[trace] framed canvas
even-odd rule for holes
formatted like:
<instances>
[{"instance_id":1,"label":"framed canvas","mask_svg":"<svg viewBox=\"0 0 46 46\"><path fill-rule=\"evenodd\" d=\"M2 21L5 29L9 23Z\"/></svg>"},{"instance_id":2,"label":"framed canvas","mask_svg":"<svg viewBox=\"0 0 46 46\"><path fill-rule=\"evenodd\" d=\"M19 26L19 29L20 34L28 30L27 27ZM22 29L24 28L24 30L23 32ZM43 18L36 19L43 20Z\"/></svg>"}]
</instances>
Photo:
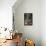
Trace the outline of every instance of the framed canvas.
<instances>
[{"instance_id":1,"label":"framed canvas","mask_svg":"<svg viewBox=\"0 0 46 46\"><path fill-rule=\"evenodd\" d=\"M33 17L33 14L31 13L24 13L24 25L32 25L33 23L33 19L32 21Z\"/></svg>"}]
</instances>

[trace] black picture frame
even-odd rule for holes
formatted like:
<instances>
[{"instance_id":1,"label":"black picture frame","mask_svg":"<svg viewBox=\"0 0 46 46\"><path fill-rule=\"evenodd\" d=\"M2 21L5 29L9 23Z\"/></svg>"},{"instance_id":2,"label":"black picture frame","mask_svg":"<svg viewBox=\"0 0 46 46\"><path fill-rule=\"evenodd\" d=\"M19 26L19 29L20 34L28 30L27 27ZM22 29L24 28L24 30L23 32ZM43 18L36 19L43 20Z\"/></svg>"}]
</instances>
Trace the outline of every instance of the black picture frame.
<instances>
[{"instance_id":1,"label":"black picture frame","mask_svg":"<svg viewBox=\"0 0 46 46\"><path fill-rule=\"evenodd\" d=\"M32 25L33 23L33 14L31 13L24 13L24 25Z\"/></svg>"}]
</instances>

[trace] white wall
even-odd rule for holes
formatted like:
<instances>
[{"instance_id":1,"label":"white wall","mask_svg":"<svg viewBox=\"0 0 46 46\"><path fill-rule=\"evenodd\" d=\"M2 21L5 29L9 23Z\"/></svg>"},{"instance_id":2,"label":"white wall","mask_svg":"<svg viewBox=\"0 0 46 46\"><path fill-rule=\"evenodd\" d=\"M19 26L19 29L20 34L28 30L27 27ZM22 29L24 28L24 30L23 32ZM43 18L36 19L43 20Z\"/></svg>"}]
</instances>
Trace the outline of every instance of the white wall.
<instances>
[{"instance_id":1,"label":"white wall","mask_svg":"<svg viewBox=\"0 0 46 46\"><path fill-rule=\"evenodd\" d=\"M36 46L41 46L40 43L41 45L40 32L40 17L41 13L40 15L41 7L41 1L39 0L23 0L20 5L17 6L17 8L15 8L16 6L15 4L13 10L14 10L15 22L15 28L19 31L17 32L22 32L23 33L25 38L28 37L26 38L31 39L35 41ZM33 13L33 25L31 26L24 26L24 13Z\"/></svg>"},{"instance_id":2,"label":"white wall","mask_svg":"<svg viewBox=\"0 0 46 46\"><path fill-rule=\"evenodd\" d=\"M0 0L0 27L6 27L10 29L12 28L12 7L16 1L17 0Z\"/></svg>"},{"instance_id":3,"label":"white wall","mask_svg":"<svg viewBox=\"0 0 46 46\"><path fill-rule=\"evenodd\" d=\"M46 0L42 0L41 3L41 36L42 46L46 46Z\"/></svg>"}]
</instances>

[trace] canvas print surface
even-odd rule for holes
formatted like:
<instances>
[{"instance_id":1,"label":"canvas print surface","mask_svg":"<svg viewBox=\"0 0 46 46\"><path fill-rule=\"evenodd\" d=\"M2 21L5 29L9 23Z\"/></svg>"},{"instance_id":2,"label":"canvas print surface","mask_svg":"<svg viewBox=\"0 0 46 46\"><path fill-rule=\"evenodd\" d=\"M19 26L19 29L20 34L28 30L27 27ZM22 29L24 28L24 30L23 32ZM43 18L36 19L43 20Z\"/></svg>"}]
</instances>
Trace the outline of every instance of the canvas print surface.
<instances>
[{"instance_id":1,"label":"canvas print surface","mask_svg":"<svg viewBox=\"0 0 46 46\"><path fill-rule=\"evenodd\" d=\"M24 13L24 25L32 25L32 13Z\"/></svg>"}]
</instances>

